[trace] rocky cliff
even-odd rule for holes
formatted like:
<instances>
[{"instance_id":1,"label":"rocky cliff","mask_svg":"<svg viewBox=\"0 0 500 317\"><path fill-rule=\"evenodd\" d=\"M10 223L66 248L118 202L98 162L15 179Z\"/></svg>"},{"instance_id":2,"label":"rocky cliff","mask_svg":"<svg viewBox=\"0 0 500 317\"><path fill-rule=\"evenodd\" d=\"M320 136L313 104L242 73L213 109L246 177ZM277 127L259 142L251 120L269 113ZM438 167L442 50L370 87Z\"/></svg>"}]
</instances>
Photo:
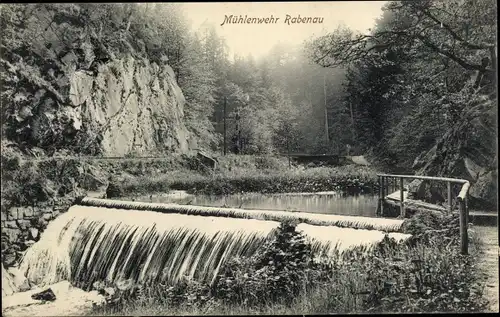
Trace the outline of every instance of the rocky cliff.
<instances>
[{"instance_id":1,"label":"rocky cliff","mask_svg":"<svg viewBox=\"0 0 500 317\"><path fill-rule=\"evenodd\" d=\"M72 148L77 152L89 154L101 154L109 156L121 156L129 154L149 155L164 152L185 152L188 148L188 133L183 122L183 113L184 97L176 81L172 70L167 64L159 66L145 59L129 56L122 59L111 60L98 66L95 72L81 69L70 68L60 75L59 80L69 87L56 87L53 93L42 85L33 85L16 89L12 97L16 101L30 101L23 105L10 124L15 130L7 134L11 140L49 150ZM9 72L15 76L23 76L22 67L7 62Z\"/></svg>"},{"instance_id":2,"label":"rocky cliff","mask_svg":"<svg viewBox=\"0 0 500 317\"><path fill-rule=\"evenodd\" d=\"M87 124L99 139L102 152L107 155L114 156L121 156L133 153L141 155L164 152L186 152L188 148L188 133L183 122L183 113L184 97L175 80L175 76L172 69L167 65L160 66L145 59L136 59L132 57L115 60L99 66L95 74L82 70L72 72L69 76L70 87L69 94L70 104L67 111L70 115L74 129L82 128L82 121Z\"/></svg>"},{"instance_id":3,"label":"rocky cliff","mask_svg":"<svg viewBox=\"0 0 500 317\"><path fill-rule=\"evenodd\" d=\"M453 177L471 181L470 195L472 206L476 208L484 208L497 210L498 174L497 139L496 123L495 122L497 115L496 102L485 95L480 95L462 110L461 120L444 134L429 151L422 153L415 161L413 167L418 175L423 175ZM442 184L440 190L442 198L446 197L446 184Z\"/></svg>"},{"instance_id":4,"label":"rocky cliff","mask_svg":"<svg viewBox=\"0 0 500 317\"><path fill-rule=\"evenodd\" d=\"M119 9L99 11L97 7L70 4L66 5L54 5L6 6L3 11L6 34L2 38L1 68L2 74L2 102L3 106L2 129L6 138L31 151L36 147L50 154L56 151L66 151L92 155L121 156L129 154L152 155L161 153L184 152L188 150L189 134L183 122L184 97L176 81L174 73L165 56L151 53L140 38L135 37L126 26L120 26L121 16L109 21L104 18Z\"/></svg>"}]
</instances>

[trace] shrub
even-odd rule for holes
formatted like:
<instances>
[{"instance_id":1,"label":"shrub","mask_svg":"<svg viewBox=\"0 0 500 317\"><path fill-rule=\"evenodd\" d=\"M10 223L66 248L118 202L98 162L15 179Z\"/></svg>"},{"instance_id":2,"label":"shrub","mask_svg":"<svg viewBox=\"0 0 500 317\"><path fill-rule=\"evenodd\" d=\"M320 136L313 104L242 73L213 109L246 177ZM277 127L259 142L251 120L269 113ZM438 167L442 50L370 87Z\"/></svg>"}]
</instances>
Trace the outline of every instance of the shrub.
<instances>
[{"instance_id":1,"label":"shrub","mask_svg":"<svg viewBox=\"0 0 500 317\"><path fill-rule=\"evenodd\" d=\"M306 242L303 234L296 231L296 223L288 222L282 222L275 233L275 238L259 249L255 256L245 259L234 259L227 264L219 276L214 289L214 296L227 304L250 306L263 306L276 303L289 304L302 292L319 280L319 276L311 278L315 270L321 268L313 262L314 256L310 244Z\"/></svg>"},{"instance_id":2,"label":"shrub","mask_svg":"<svg viewBox=\"0 0 500 317\"><path fill-rule=\"evenodd\" d=\"M5 201L7 205L15 205L19 206L24 205L31 205L38 202L43 202L55 197L57 190L57 186L42 174L35 164L28 162L26 162L19 168L15 170L5 170L2 174L2 201Z\"/></svg>"}]
</instances>

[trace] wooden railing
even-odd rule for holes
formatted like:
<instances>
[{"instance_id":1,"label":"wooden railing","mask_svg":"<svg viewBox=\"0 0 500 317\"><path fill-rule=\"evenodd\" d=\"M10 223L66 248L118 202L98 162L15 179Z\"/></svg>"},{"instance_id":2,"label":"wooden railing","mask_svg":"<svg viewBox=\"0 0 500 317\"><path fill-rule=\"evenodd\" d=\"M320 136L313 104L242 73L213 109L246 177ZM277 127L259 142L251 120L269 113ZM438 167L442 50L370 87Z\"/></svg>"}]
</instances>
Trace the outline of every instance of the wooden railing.
<instances>
[{"instance_id":1,"label":"wooden railing","mask_svg":"<svg viewBox=\"0 0 500 317\"><path fill-rule=\"evenodd\" d=\"M405 217L404 194L404 180L409 179L428 180L432 181L447 182L447 195L448 211L453 212L453 204L452 185L457 184L463 185L462 186L459 193L456 197L458 202L460 221L460 229L461 251L462 254L468 254L468 220L469 216L468 205L468 193L470 185L469 181L462 179L458 179L438 177L407 175L378 174L379 190L379 209L383 211L385 198L388 194L388 190L392 187L393 191L400 190L400 216L404 218Z\"/></svg>"}]
</instances>

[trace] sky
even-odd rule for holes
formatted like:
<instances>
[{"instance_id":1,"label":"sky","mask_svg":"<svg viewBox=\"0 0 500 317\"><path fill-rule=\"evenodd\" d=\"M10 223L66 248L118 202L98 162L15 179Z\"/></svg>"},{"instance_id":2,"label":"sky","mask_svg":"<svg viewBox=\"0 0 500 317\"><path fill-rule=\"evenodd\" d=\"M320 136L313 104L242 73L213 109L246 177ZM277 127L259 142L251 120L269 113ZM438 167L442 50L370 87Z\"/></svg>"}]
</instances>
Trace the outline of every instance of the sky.
<instances>
[{"instance_id":1,"label":"sky","mask_svg":"<svg viewBox=\"0 0 500 317\"><path fill-rule=\"evenodd\" d=\"M277 43L299 44L312 37L323 35L333 31L341 24L358 31L364 32L373 27L376 18L380 17L385 1L352 1L310 2L253 2L186 3L182 4L185 13L195 31L204 23L214 24L218 34L225 38L230 50L230 58L235 54L243 56L252 55L256 58L263 56ZM264 24L234 24L224 23L225 17L231 15L252 18L265 18L269 17L280 18L274 23ZM293 24L284 22L291 22L293 17L299 17L323 18L323 23ZM291 17L286 21L287 15Z\"/></svg>"}]
</instances>

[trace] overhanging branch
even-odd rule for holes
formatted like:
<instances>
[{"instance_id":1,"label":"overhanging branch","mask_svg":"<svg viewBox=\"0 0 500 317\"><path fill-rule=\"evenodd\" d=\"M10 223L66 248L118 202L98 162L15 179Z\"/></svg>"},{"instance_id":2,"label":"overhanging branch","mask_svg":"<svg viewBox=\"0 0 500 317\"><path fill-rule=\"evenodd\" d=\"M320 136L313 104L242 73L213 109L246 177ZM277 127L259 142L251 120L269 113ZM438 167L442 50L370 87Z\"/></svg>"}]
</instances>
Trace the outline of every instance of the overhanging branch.
<instances>
[{"instance_id":1,"label":"overhanging branch","mask_svg":"<svg viewBox=\"0 0 500 317\"><path fill-rule=\"evenodd\" d=\"M467 41L463 38L457 33L447 24L441 21L434 16L427 10L420 10L424 15L428 17L432 20L438 25L447 30L450 35L456 40L458 41L464 46L470 49L480 50L481 49L488 49L495 46L494 44L489 44L485 43L477 44L471 43Z\"/></svg>"}]
</instances>

